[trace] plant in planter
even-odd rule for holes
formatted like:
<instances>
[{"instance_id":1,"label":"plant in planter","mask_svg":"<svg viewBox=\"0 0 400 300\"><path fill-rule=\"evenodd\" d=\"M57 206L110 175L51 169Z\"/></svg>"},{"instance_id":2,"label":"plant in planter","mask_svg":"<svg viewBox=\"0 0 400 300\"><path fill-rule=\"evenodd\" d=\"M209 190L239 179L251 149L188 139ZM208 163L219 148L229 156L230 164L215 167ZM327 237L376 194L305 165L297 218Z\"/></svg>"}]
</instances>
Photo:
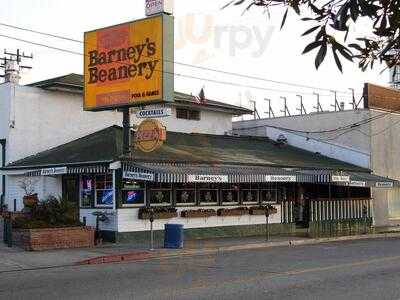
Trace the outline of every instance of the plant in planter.
<instances>
[{"instance_id":1,"label":"plant in planter","mask_svg":"<svg viewBox=\"0 0 400 300\"><path fill-rule=\"evenodd\" d=\"M154 207L152 208L144 207L139 209L139 211L138 215L139 219L146 220L150 218L150 209L153 209L154 213L154 219L167 219L174 218L178 216L177 211L177 209L172 207Z\"/></svg>"},{"instance_id":2,"label":"plant in planter","mask_svg":"<svg viewBox=\"0 0 400 300\"><path fill-rule=\"evenodd\" d=\"M38 203L31 208L31 213L27 215L16 217L13 223L14 228L23 229L53 228L58 228L82 226L84 225L79 221L77 207L66 200L62 198L50 197L44 201Z\"/></svg>"},{"instance_id":3,"label":"plant in planter","mask_svg":"<svg viewBox=\"0 0 400 300\"><path fill-rule=\"evenodd\" d=\"M276 214L278 212L276 208L273 206L269 204L265 205L263 205L250 207L249 211L250 215L265 215L268 211L268 215Z\"/></svg>"},{"instance_id":4,"label":"plant in planter","mask_svg":"<svg viewBox=\"0 0 400 300\"><path fill-rule=\"evenodd\" d=\"M249 213L249 209L246 207L239 207L230 209L224 208L218 209L217 214L219 216L238 216L245 215Z\"/></svg>"},{"instance_id":5,"label":"plant in planter","mask_svg":"<svg viewBox=\"0 0 400 300\"><path fill-rule=\"evenodd\" d=\"M200 209L196 210L185 210L181 212L181 217L184 218L198 218L215 216L217 215L217 211L213 209Z\"/></svg>"},{"instance_id":6,"label":"plant in planter","mask_svg":"<svg viewBox=\"0 0 400 300\"><path fill-rule=\"evenodd\" d=\"M24 194L23 201L24 207L28 209L29 210L38 204L38 202L39 202L37 193L35 193L35 185L37 184L38 180L39 179L35 179L32 177L24 177L23 179L19 181L19 186L23 191L24 189L25 196Z\"/></svg>"}]
</instances>

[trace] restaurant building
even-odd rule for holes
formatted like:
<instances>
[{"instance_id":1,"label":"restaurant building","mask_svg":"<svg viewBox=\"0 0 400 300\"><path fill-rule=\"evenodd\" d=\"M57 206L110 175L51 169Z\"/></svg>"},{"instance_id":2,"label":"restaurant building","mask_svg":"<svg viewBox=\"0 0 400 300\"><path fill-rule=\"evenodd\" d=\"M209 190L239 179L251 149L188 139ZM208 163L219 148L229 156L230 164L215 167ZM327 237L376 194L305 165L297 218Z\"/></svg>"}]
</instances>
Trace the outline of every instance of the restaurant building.
<instances>
[{"instance_id":1,"label":"restaurant building","mask_svg":"<svg viewBox=\"0 0 400 300\"><path fill-rule=\"evenodd\" d=\"M41 200L49 196L61 196L79 205L80 220L91 226L96 226L95 212L105 212L107 220L99 224L105 238L112 241L141 241L147 238L150 227L149 208L154 208L157 216L153 226L161 238L164 223L183 223L187 238L230 236L246 236L264 234L266 230L265 206L272 212L268 220L271 234L308 234L313 236L360 233L370 229L374 215L371 187L383 189L398 186L398 181L374 175L368 168L291 146L284 140L275 141L266 137L236 136L231 134L233 116L252 113L246 109L210 100L200 106L191 95L175 93L175 102L154 108L167 107L171 109L171 115L153 123L167 125L166 140L159 143L158 148L151 152L133 146L129 155L122 152L123 131L117 120L109 126L115 112L99 113L106 121L102 129L99 120L92 121L100 128L92 132L83 131L77 138L68 137L57 145L47 146L42 144L24 156L7 160L1 171L5 179L5 202L10 210L21 210L23 193L18 183L25 178L32 178ZM60 94L64 98L73 97L82 100L82 85L75 75L33 84L26 88L17 86L27 96L30 92L44 94L58 102ZM39 137L56 134L59 142L67 129L56 122L58 133L46 129L47 119L31 114L38 126L24 133L25 119L16 117L15 128L9 128L8 150L11 154L17 146L12 134L34 134ZM81 116L82 106L75 105L76 115L71 109L68 125L84 121L79 118L91 118L94 113L86 112ZM131 131L132 142L140 136L140 128ZM42 106L41 113L48 116L52 113ZM26 137L26 152L30 149L30 138ZM133 113L131 122L138 124L138 120Z\"/></svg>"}]
</instances>

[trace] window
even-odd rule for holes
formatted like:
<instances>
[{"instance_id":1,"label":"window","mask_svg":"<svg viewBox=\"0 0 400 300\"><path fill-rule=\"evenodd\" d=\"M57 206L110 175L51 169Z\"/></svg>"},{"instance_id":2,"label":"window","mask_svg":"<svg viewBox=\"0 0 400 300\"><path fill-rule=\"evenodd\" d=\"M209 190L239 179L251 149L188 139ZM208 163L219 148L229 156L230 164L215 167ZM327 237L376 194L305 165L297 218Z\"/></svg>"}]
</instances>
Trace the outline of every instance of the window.
<instances>
[{"instance_id":1,"label":"window","mask_svg":"<svg viewBox=\"0 0 400 300\"><path fill-rule=\"evenodd\" d=\"M93 199L94 193L94 181L92 176L84 175L83 174L80 178L80 206L83 207L92 207L93 203L94 203Z\"/></svg>"},{"instance_id":2,"label":"window","mask_svg":"<svg viewBox=\"0 0 400 300\"><path fill-rule=\"evenodd\" d=\"M195 110L191 110L187 109L177 108L176 111L176 115L177 119L198 120L196 121L200 120L200 111Z\"/></svg>"},{"instance_id":3,"label":"window","mask_svg":"<svg viewBox=\"0 0 400 300\"><path fill-rule=\"evenodd\" d=\"M218 185L216 184L199 184L198 187L198 196L200 204L201 205L217 205L219 197L218 192Z\"/></svg>"},{"instance_id":4,"label":"window","mask_svg":"<svg viewBox=\"0 0 400 300\"><path fill-rule=\"evenodd\" d=\"M131 180L124 180L123 182L122 193L122 205L126 207L135 206L144 206L145 204L145 194L146 196L145 187L145 183L143 182L139 182Z\"/></svg>"},{"instance_id":5,"label":"window","mask_svg":"<svg viewBox=\"0 0 400 300\"><path fill-rule=\"evenodd\" d=\"M262 203L269 203L271 202L276 203L277 201L277 184L275 183L266 183L261 186L260 197L262 199L260 199Z\"/></svg>"},{"instance_id":6,"label":"window","mask_svg":"<svg viewBox=\"0 0 400 300\"><path fill-rule=\"evenodd\" d=\"M235 204L235 205L239 204L239 186L237 185L231 184L233 185L227 184L221 186L221 198L222 204L226 204L224 205L231 204Z\"/></svg>"},{"instance_id":7,"label":"window","mask_svg":"<svg viewBox=\"0 0 400 300\"><path fill-rule=\"evenodd\" d=\"M149 183L150 187L149 192L150 203L151 205L160 206L167 206L171 205L172 193L172 185L169 183Z\"/></svg>"},{"instance_id":8,"label":"window","mask_svg":"<svg viewBox=\"0 0 400 300\"><path fill-rule=\"evenodd\" d=\"M243 204L254 204L258 203L259 196L258 185L259 184L245 184L241 186L241 200Z\"/></svg>"},{"instance_id":9,"label":"window","mask_svg":"<svg viewBox=\"0 0 400 300\"><path fill-rule=\"evenodd\" d=\"M114 191L113 188L112 175L110 174L104 174L100 175L96 175L95 178L95 183L96 189L95 194L96 206L102 207L106 206L110 206L113 205L113 195Z\"/></svg>"},{"instance_id":10,"label":"window","mask_svg":"<svg viewBox=\"0 0 400 300\"><path fill-rule=\"evenodd\" d=\"M175 199L176 205L184 206L185 205L196 205L196 198L195 185L193 184L178 184L176 185L175 194Z\"/></svg>"}]
</instances>

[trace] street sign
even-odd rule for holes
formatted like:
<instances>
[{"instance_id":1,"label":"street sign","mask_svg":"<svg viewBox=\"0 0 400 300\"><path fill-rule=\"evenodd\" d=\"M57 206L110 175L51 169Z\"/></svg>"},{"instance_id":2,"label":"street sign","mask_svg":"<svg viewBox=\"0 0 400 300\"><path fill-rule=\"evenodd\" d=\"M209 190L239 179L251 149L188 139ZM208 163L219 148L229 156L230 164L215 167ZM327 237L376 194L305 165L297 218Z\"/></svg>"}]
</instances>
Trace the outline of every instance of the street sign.
<instances>
[{"instance_id":1,"label":"street sign","mask_svg":"<svg viewBox=\"0 0 400 300\"><path fill-rule=\"evenodd\" d=\"M158 118L167 117L172 115L172 111L171 108L156 108L158 109L153 109L141 110L136 112L136 117L139 118Z\"/></svg>"}]
</instances>

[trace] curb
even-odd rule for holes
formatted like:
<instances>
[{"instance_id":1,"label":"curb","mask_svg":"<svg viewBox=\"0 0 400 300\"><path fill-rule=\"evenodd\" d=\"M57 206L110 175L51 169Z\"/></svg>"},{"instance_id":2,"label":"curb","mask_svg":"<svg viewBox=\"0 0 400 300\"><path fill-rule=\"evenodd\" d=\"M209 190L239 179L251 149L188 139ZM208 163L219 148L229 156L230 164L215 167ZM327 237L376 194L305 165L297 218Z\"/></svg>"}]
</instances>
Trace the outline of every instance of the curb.
<instances>
[{"instance_id":1,"label":"curb","mask_svg":"<svg viewBox=\"0 0 400 300\"><path fill-rule=\"evenodd\" d=\"M80 261L75 264L80 265L92 265L110 263L122 262L133 261L138 261L147 259L151 257L153 255L149 252L133 252L131 253L112 255L95 257L90 259Z\"/></svg>"},{"instance_id":2,"label":"curb","mask_svg":"<svg viewBox=\"0 0 400 300\"><path fill-rule=\"evenodd\" d=\"M265 249L277 247L287 247L318 244L336 242L352 241L373 239L396 238L400 238L400 232L398 233L370 234L366 235L349 236L337 237L319 238L299 240L292 240L277 242L266 242L241 245L229 246L214 248L206 248L199 250L179 250L173 253L154 253L146 251L144 252L135 252L123 254L104 256L97 257L77 262L76 265L88 265L112 263L134 261L140 261L152 259L160 259L177 258L185 256L200 256L245 250Z\"/></svg>"}]
</instances>

